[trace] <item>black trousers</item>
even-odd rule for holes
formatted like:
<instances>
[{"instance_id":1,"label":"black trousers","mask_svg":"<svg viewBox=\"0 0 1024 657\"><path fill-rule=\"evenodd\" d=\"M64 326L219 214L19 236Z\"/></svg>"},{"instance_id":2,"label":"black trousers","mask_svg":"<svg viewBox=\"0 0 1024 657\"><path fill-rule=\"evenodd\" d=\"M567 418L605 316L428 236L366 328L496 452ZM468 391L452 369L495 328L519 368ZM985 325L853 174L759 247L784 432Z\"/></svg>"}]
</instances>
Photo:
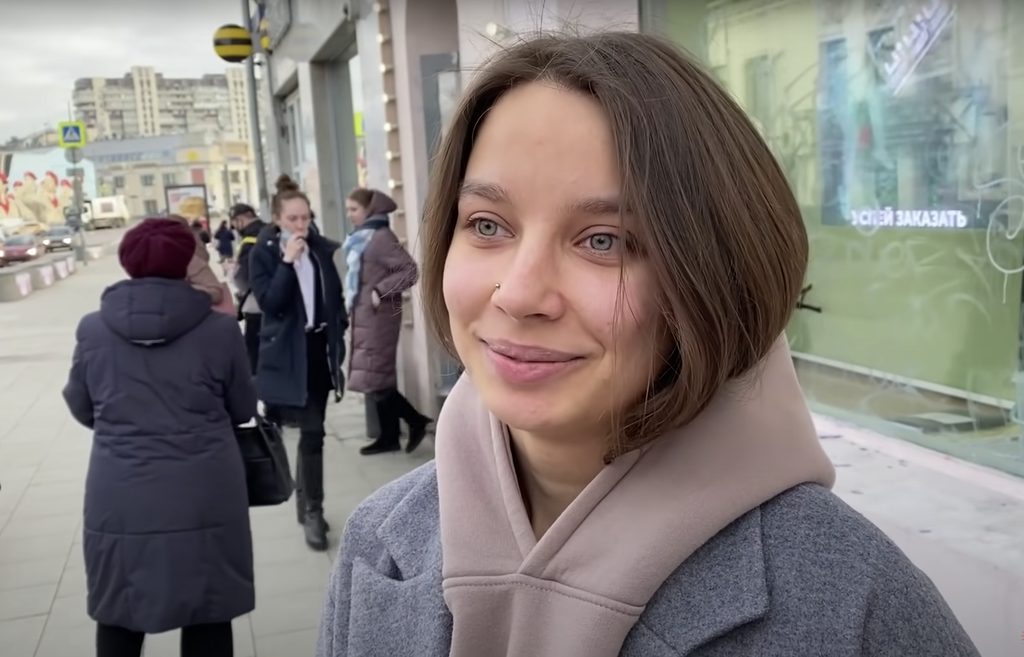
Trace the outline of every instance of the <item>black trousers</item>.
<instances>
[{"instance_id":1,"label":"black trousers","mask_svg":"<svg viewBox=\"0 0 1024 657\"><path fill-rule=\"evenodd\" d=\"M322 331L306 333L307 377L307 404L298 415L297 421L300 431L298 451L301 455L322 456L325 434L325 421L327 405L333 386L327 352L326 334Z\"/></svg>"},{"instance_id":2,"label":"black trousers","mask_svg":"<svg viewBox=\"0 0 1024 657\"><path fill-rule=\"evenodd\" d=\"M371 398L375 404L380 430L378 440L387 444L398 444L400 440L400 421L404 420L411 429L426 425L428 421L396 388L372 393Z\"/></svg>"},{"instance_id":3,"label":"black trousers","mask_svg":"<svg viewBox=\"0 0 1024 657\"><path fill-rule=\"evenodd\" d=\"M181 657L233 657L233 637L232 626L230 622L214 624L196 625L183 628L181 634L180 653ZM118 627L98 624L96 639L96 657L140 657L145 637L142 633Z\"/></svg>"},{"instance_id":4,"label":"black trousers","mask_svg":"<svg viewBox=\"0 0 1024 657\"><path fill-rule=\"evenodd\" d=\"M262 322L262 315L257 313L246 313L244 316L244 337L252 374L255 376L257 369L259 355L260 333Z\"/></svg>"}]
</instances>

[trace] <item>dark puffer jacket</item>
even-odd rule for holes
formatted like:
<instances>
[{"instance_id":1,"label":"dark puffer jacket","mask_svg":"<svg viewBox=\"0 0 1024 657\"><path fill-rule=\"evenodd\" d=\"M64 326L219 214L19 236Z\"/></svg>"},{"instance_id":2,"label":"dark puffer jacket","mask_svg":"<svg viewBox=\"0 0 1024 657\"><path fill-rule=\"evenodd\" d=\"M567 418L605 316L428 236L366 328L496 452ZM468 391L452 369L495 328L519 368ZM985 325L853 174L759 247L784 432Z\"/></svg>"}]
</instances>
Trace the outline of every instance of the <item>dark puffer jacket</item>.
<instances>
[{"instance_id":1,"label":"dark puffer jacket","mask_svg":"<svg viewBox=\"0 0 1024 657\"><path fill-rule=\"evenodd\" d=\"M305 408L308 398L305 323L305 309L300 286L294 267L283 262L279 228L271 223L262 231L250 255L249 283L263 313L257 376L258 397L266 404L294 408ZM324 315L321 319L325 324L330 372L337 401L345 388L340 364L345 358L344 333L348 326L341 280L333 259L340 245L311 230L307 236L307 244L320 278L318 286Z\"/></svg>"},{"instance_id":2,"label":"dark puffer jacket","mask_svg":"<svg viewBox=\"0 0 1024 657\"><path fill-rule=\"evenodd\" d=\"M415 262L389 227L387 214L395 209L394 201L380 192L375 192L369 211L371 215L361 230L374 230L361 259L359 286L350 320L352 327L352 351L349 363L349 389L360 393L371 393L397 388L397 349L402 327L403 293L418 281L418 269ZM381 303L374 309L372 296L376 291Z\"/></svg>"},{"instance_id":3,"label":"dark puffer jacket","mask_svg":"<svg viewBox=\"0 0 1024 657\"><path fill-rule=\"evenodd\" d=\"M88 586L87 611L98 623L154 634L190 625L226 622L252 611L255 605L252 544L245 473L233 426L249 421L256 413L256 397L241 333L232 317L211 311L209 297L183 281L140 279L121 282L105 290L99 310L81 319L69 380L62 394L75 419L95 432L86 483L83 545Z\"/></svg>"}]
</instances>

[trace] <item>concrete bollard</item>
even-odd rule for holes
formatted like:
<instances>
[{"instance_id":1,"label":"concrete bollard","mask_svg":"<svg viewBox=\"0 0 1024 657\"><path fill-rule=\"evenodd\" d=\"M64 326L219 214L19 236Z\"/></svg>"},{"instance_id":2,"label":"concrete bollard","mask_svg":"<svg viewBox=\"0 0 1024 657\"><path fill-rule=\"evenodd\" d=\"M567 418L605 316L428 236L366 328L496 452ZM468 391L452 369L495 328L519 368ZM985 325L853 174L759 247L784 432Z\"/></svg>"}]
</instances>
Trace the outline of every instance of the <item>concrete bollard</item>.
<instances>
[{"instance_id":1,"label":"concrete bollard","mask_svg":"<svg viewBox=\"0 0 1024 657\"><path fill-rule=\"evenodd\" d=\"M65 261L66 265L69 275L77 273L77 264L75 256L66 256Z\"/></svg>"},{"instance_id":2,"label":"concrete bollard","mask_svg":"<svg viewBox=\"0 0 1024 657\"><path fill-rule=\"evenodd\" d=\"M65 280L70 274L66 260L62 258L53 261L53 268L57 280Z\"/></svg>"},{"instance_id":3,"label":"concrete bollard","mask_svg":"<svg viewBox=\"0 0 1024 657\"><path fill-rule=\"evenodd\" d=\"M33 292L33 282L31 272L21 267L0 269L0 302L9 302L22 300Z\"/></svg>"},{"instance_id":4,"label":"concrete bollard","mask_svg":"<svg viewBox=\"0 0 1024 657\"><path fill-rule=\"evenodd\" d=\"M32 278L33 289L38 290L45 289L52 286L56 280L55 271L52 262L44 261L26 267L31 274Z\"/></svg>"}]
</instances>

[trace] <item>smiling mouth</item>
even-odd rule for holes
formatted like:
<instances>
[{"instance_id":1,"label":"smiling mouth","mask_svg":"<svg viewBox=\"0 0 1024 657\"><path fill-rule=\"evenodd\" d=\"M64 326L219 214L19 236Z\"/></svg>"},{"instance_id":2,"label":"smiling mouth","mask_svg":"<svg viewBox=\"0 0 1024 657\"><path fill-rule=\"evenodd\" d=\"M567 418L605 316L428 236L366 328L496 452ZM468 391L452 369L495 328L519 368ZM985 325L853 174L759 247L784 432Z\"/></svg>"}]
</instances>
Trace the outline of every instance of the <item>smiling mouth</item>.
<instances>
[{"instance_id":1,"label":"smiling mouth","mask_svg":"<svg viewBox=\"0 0 1024 657\"><path fill-rule=\"evenodd\" d=\"M513 361L524 363L551 364L567 363L581 359L582 357L564 352L539 347L523 345L497 340L492 341L480 340L486 347L496 354Z\"/></svg>"}]
</instances>

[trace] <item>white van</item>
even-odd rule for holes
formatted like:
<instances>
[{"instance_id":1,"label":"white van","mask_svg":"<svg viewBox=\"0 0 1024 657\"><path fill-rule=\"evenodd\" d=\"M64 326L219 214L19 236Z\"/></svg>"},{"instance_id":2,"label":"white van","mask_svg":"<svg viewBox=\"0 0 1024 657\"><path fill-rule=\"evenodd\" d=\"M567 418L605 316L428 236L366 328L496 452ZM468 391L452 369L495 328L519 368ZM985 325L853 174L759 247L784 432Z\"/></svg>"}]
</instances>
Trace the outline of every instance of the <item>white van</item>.
<instances>
[{"instance_id":1,"label":"white van","mask_svg":"<svg viewBox=\"0 0 1024 657\"><path fill-rule=\"evenodd\" d=\"M118 228L126 226L129 222L130 215L124 195L86 199L83 204L81 221L83 226L86 230L92 230L100 228Z\"/></svg>"}]
</instances>

